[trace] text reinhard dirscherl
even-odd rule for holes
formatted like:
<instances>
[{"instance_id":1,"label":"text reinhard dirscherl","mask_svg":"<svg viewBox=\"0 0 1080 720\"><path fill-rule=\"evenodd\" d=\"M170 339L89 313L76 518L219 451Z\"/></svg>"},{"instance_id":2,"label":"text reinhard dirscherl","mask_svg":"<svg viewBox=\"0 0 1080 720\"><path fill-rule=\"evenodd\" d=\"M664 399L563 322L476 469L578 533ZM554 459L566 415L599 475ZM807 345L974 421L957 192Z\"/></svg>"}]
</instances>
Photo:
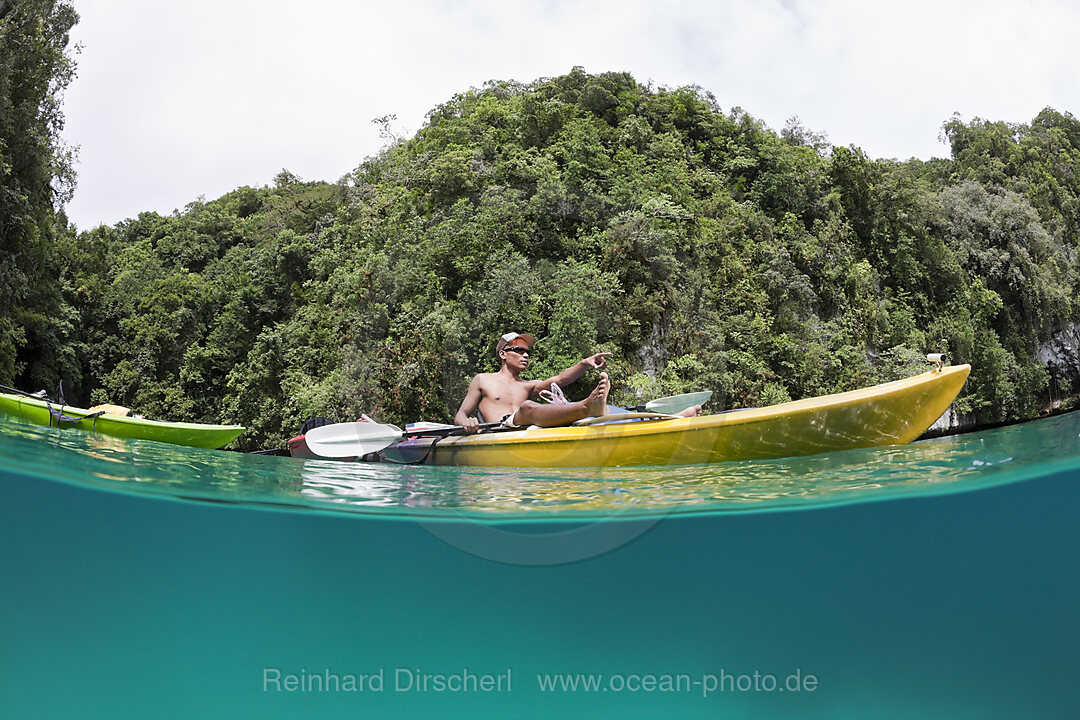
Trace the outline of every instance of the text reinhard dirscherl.
<instances>
[{"instance_id":1,"label":"text reinhard dirscherl","mask_svg":"<svg viewBox=\"0 0 1080 720\"><path fill-rule=\"evenodd\" d=\"M388 691L402 693L499 693L512 691L512 672L510 668L501 673L483 673L464 668L450 672L426 672L418 668L397 668L388 671L385 667L367 674L338 673L327 668L318 673L301 668L299 672L284 673L280 668L263 668L263 692L310 693L382 693Z\"/></svg>"},{"instance_id":2,"label":"text reinhard dirscherl","mask_svg":"<svg viewBox=\"0 0 1080 720\"><path fill-rule=\"evenodd\" d=\"M513 691L513 675L511 667L499 672L479 672L465 667L447 672L428 672L419 668L380 668L367 674L339 673L328 668L312 672L303 667L297 672L284 672L278 668L263 668L262 692L272 693L508 693ZM542 693L688 693L695 693L705 697L719 693L814 693L819 687L818 677L799 668L785 676L759 672L736 674L721 670L717 673L621 673L611 674L553 673L536 675L537 689Z\"/></svg>"}]
</instances>

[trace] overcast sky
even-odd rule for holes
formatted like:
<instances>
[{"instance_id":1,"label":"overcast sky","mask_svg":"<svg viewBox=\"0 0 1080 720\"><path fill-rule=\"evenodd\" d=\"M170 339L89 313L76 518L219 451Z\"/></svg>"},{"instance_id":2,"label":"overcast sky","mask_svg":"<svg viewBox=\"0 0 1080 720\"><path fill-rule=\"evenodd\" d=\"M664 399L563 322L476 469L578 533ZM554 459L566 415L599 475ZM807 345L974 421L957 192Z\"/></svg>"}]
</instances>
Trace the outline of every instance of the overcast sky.
<instances>
[{"instance_id":1,"label":"overcast sky","mask_svg":"<svg viewBox=\"0 0 1080 720\"><path fill-rule=\"evenodd\" d=\"M81 45L77 76L65 95L66 141L79 147L78 188L67 212L80 229L115 223L149 209L166 215L203 195L210 200L242 185L268 185L283 167L306 180L337 181L383 145L372 119L394 113L397 134L415 134L429 110L458 93L493 79L525 82L565 74L578 64L590 73L625 71L660 88L695 84L713 93L724 110L740 107L778 131L792 115L836 145L858 145L874 158L947 157L948 149L939 139L941 124L953 115L1028 123L1044 106L1080 114L1080 11L1072 0L1034 0L1024 3L989 0L592 0L292 0L73 0L81 18L72 38Z\"/></svg>"}]
</instances>

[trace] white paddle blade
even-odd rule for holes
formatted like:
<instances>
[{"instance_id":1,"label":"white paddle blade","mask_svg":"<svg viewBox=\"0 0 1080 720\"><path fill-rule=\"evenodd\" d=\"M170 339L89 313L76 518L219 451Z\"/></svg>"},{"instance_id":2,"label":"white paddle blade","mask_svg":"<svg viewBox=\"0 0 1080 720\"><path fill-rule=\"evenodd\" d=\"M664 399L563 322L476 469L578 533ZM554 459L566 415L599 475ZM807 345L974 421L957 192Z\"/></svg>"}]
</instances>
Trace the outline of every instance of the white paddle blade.
<instances>
[{"instance_id":1,"label":"white paddle blade","mask_svg":"<svg viewBox=\"0 0 1080 720\"><path fill-rule=\"evenodd\" d=\"M322 457L335 458L361 456L384 449L402 437L402 430L395 426L365 422L352 422L327 425L311 429L305 436L305 441L310 451Z\"/></svg>"},{"instance_id":2,"label":"white paddle blade","mask_svg":"<svg viewBox=\"0 0 1080 720\"><path fill-rule=\"evenodd\" d=\"M712 391L702 391L680 395L660 398L646 403L645 408L649 411L667 414L674 414L680 412L696 405L703 405L712 397Z\"/></svg>"}]
</instances>

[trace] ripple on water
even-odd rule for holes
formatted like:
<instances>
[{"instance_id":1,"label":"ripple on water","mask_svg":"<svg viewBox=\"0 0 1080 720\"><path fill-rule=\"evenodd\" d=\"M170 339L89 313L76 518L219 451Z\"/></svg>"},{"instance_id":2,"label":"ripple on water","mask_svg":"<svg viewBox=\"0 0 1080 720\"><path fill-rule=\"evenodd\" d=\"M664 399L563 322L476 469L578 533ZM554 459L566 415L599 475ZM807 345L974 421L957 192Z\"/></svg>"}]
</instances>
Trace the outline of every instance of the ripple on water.
<instances>
[{"instance_id":1,"label":"ripple on water","mask_svg":"<svg viewBox=\"0 0 1080 720\"><path fill-rule=\"evenodd\" d=\"M892 447L863 449L808 457L669 467L549 469L425 467L297 459L195 449L33 426L0 417L0 453L9 472L130 493L305 511L351 512L386 516L471 517L492 521L597 517L643 517L659 515L771 511L967 491L1034 478L1080 466L1080 412L1008 427Z\"/></svg>"}]
</instances>

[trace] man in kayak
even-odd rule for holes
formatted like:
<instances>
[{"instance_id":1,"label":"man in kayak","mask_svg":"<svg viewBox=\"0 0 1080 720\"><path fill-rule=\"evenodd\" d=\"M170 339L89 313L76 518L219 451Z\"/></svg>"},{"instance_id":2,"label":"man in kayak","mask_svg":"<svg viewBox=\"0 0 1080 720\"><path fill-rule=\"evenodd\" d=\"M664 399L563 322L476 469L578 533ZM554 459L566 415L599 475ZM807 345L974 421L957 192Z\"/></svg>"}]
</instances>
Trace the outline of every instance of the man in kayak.
<instances>
[{"instance_id":1,"label":"man in kayak","mask_svg":"<svg viewBox=\"0 0 1080 720\"><path fill-rule=\"evenodd\" d=\"M526 427L533 425L544 427L562 426L584 418L603 415L610 386L607 373L601 372L599 382L587 398L578 402L545 405L532 400L553 384L564 386L577 380L589 369L604 370L609 352L600 352L586 358L555 376L544 380L525 381L519 376L528 367L531 349L535 343L534 335L513 333L502 335L496 346L496 354L502 363L498 372L479 374L472 379L465 397L455 417L455 423L463 427L467 433L478 432L479 420L474 415L478 409L487 421L501 421L509 427Z\"/></svg>"}]
</instances>

